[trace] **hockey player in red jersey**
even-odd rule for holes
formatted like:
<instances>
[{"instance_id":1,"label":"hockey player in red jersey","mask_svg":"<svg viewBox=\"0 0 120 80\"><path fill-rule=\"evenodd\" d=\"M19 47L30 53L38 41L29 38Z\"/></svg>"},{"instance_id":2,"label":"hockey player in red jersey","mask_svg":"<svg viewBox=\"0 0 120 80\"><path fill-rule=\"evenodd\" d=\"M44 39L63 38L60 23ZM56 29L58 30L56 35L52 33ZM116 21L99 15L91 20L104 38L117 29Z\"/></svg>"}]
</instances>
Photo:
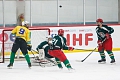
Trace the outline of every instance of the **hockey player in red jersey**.
<instances>
[{"instance_id":1,"label":"hockey player in red jersey","mask_svg":"<svg viewBox=\"0 0 120 80\"><path fill-rule=\"evenodd\" d=\"M50 47L49 51L48 51L51 56L55 57L57 64L58 62L58 66L61 70L63 68L61 62L65 63L64 64L68 69L69 70L73 69L70 64L69 61L63 52L62 49L65 50L72 50L75 48L71 47L67 47L66 44L66 39L67 38L63 37L64 33L64 30L63 29L59 29L58 31L58 35L54 37L52 41L48 43L51 45L49 45Z\"/></svg>"},{"instance_id":2,"label":"hockey player in red jersey","mask_svg":"<svg viewBox=\"0 0 120 80\"><path fill-rule=\"evenodd\" d=\"M97 22L97 26L96 31L98 39L98 42L97 42L99 46L98 45L98 50L100 54L101 58L102 59L97 61L100 63L106 62L106 60L104 50L106 50L106 51L109 55L111 59L111 62L109 63L115 63L115 60L114 55L112 51L112 39L111 35L114 31L114 29L110 27L108 27L108 26L103 24L103 20L101 19L97 19L96 22Z\"/></svg>"}]
</instances>

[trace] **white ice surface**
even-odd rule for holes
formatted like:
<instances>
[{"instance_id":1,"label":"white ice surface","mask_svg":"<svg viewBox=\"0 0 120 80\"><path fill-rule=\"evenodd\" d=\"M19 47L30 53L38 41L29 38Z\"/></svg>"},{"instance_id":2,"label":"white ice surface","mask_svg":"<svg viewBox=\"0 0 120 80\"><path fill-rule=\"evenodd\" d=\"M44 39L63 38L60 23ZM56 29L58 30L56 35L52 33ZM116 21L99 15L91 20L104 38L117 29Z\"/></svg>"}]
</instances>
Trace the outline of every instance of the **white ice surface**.
<instances>
[{"instance_id":1,"label":"white ice surface","mask_svg":"<svg viewBox=\"0 0 120 80\"><path fill-rule=\"evenodd\" d=\"M8 61L0 64L0 80L120 80L120 52L114 52L115 57L116 61L116 64L112 65L110 63L110 59L108 55L109 54L106 54L107 62L106 64L98 64L97 62L100 58L99 54L98 52L94 52L83 62L76 62L76 60L81 60L85 58L90 52L82 52L78 53L66 54L72 66L75 70L75 72L70 73L65 66L63 70L59 70L57 66L49 67L41 68L43 67L37 66L32 66L32 69L29 69L27 65L26 61L15 61L13 69L7 69Z\"/></svg>"}]
</instances>

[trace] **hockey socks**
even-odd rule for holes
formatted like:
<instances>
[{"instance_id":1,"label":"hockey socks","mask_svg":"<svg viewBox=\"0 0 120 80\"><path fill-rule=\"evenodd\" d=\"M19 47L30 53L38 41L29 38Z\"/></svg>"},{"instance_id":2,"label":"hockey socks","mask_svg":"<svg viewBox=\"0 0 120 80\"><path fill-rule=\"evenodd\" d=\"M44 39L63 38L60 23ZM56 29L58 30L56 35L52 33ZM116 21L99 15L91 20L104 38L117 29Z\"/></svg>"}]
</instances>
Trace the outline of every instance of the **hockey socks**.
<instances>
[{"instance_id":1,"label":"hockey socks","mask_svg":"<svg viewBox=\"0 0 120 80\"><path fill-rule=\"evenodd\" d=\"M63 68L61 62L58 58L55 58L56 61L59 68Z\"/></svg>"},{"instance_id":2,"label":"hockey socks","mask_svg":"<svg viewBox=\"0 0 120 80\"><path fill-rule=\"evenodd\" d=\"M27 53L24 55L26 60L28 64L31 63L29 55Z\"/></svg>"},{"instance_id":3,"label":"hockey socks","mask_svg":"<svg viewBox=\"0 0 120 80\"><path fill-rule=\"evenodd\" d=\"M113 58L114 60L114 56L112 52L113 51L107 51L107 52L112 60Z\"/></svg>"},{"instance_id":4,"label":"hockey socks","mask_svg":"<svg viewBox=\"0 0 120 80\"><path fill-rule=\"evenodd\" d=\"M104 51L102 51L100 52L101 60L98 60L98 62L105 62L106 61L105 56L105 55ZM112 51L106 51L110 57L111 58L111 62L109 63L115 63L114 54L113 55Z\"/></svg>"},{"instance_id":5,"label":"hockey socks","mask_svg":"<svg viewBox=\"0 0 120 80\"><path fill-rule=\"evenodd\" d=\"M67 59L63 62L64 64L67 68L72 68L68 60Z\"/></svg>"},{"instance_id":6,"label":"hockey socks","mask_svg":"<svg viewBox=\"0 0 120 80\"><path fill-rule=\"evenodd\" d=\"M10 59L10 64L13 64L14 63L15 53L13 52L11 52Z\"/></svg>"},{"instance_id":7,"label":"hockey socks","mask_svg":"<svg viewBox=\"0 0 120 80\"><path fill-rule=\"evenodd\" d=\"M101 59L104 59L105 58L105 54L104 51L100 51L99 54L100 52Z\"/></svg>"}]
</instances>

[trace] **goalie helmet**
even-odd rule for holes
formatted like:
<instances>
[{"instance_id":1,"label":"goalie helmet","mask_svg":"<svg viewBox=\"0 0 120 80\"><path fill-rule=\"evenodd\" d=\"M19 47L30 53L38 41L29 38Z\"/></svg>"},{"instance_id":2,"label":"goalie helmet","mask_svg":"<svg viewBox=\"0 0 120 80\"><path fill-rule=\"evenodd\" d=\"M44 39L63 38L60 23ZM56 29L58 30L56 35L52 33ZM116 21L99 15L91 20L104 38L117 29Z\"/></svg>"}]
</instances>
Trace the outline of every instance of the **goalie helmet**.
<instances>
[{"instance_id":1,"label":"goalie helmet","mask_svg":"<svg viewBox=\"0 0 120 80\"><path fill-rule=\"evenodd\" d=\"M54 38L50 35L49 35L45 38L47 38L48 44L52 44L52 39Z\"/></svg>"},{"instance_id":2,"label":"goalie helmet","mask_svg":"<svg viewBox=\"0 0 120 80\"><path fill-rule=\"evenodd\" d=\"M96 20L96 22L100 22L103 23L103 20L100 18Z\"/></svg>"},{"instance_id":3,"label":"goalie helmet","mask_svg":"<svg viewBox=\"0 0 120 80\"><path fill-rule=\"evenodd\" d=\"M58 31L58 35L63 36L64 34L64 30L63 29L59 29Z\"/></svg>"}]
</instances>

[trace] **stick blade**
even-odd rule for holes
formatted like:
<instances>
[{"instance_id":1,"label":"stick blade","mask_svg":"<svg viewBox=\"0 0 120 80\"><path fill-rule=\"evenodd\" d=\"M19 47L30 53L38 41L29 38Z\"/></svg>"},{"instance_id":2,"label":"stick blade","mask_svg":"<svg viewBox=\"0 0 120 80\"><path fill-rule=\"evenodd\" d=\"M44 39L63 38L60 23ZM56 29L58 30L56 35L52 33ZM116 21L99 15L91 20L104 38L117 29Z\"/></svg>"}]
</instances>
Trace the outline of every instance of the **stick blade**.
<instances>
[{"instance_id":1,"label":"stick blade","mask_svg":"<svg viewBox=\"0 0 120 80\"><path fill-rule=\"evenodd\" d=\"M82 63L84 60L81 60Z\"/></svg>"},{"instance_id":2,"label":"stick blade","mask_svg":"<svg viewBox=\"0 0 120 80\"><path fill-rule=\"evenodd\" d=\"M76 62L83 62L85 60L76 60Z\"/></svg>"}]
</instances>

